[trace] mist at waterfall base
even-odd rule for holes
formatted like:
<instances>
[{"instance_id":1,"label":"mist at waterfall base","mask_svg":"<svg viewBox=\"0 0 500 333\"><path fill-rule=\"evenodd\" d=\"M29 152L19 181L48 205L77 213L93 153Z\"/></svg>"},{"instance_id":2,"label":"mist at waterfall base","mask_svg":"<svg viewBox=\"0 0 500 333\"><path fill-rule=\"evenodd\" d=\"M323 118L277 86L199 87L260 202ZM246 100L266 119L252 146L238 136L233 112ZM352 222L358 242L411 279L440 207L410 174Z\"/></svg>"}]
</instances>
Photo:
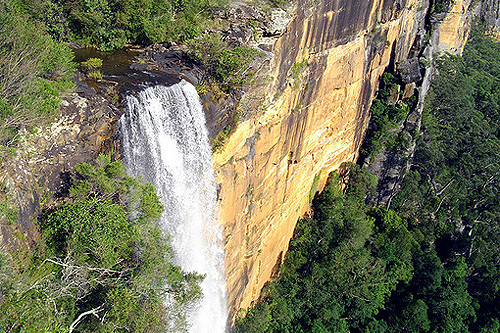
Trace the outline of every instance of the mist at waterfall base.
<instances>
[{"instance_id":1,"label":"mist at waterfall base","mask_svg":"<svg viewBox=\"0 0 500 333\"><path fill-rule=\"evenodd\" d=\"M222 248L221 233L215 217L216 203L216 187L212 166L211 153L203 110L195 87L186 81L182 81L170 87L158 86L147 88L136 96L127 96L127 110L120 120L123 150L123 157L127 170L132 176L141 177L154 185L165 209L160 221L161 228L171 236L171 244L175 254L175 264L180 265L184 271L194 271L206 275L201 285L204 297L200 302L188 315L189 332L225 332L227 317L224 272L224 253Z\"/></svg>"}]
</instances>

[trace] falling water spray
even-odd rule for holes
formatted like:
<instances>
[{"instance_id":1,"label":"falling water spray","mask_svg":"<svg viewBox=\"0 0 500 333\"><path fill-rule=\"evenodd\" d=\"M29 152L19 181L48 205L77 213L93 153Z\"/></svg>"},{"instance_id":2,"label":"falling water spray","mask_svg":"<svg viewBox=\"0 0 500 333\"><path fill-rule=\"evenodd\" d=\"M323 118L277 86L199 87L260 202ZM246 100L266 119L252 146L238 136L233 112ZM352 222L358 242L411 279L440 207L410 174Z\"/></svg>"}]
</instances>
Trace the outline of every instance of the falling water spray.
<instances>
[{"instance_id":1,"label":"falling water spray","mask_svg":"<svg viewBox=\"0 0 500 333\"><path fill-rule=\"evenodd\" d=\"M196 89L186 81L182 81L170 87L158 86L147 88L136 96L127 96L127 109L120 121L123 149L123 158L128 172L135 177L142 177L154 185L165 208L160 221L160 227L171 236L171 244L175 254L175 263L179 265L186 271L195 271L206 276L201 286L204 294L203 299L188 315L189 331L198 333L205 332L216 333L225 331L227 317L224 272L224 254L221 243L221 233L215 216L216 206L216 188L212 165L212 158L203 111Z\"/></svg>"}]
</instances>

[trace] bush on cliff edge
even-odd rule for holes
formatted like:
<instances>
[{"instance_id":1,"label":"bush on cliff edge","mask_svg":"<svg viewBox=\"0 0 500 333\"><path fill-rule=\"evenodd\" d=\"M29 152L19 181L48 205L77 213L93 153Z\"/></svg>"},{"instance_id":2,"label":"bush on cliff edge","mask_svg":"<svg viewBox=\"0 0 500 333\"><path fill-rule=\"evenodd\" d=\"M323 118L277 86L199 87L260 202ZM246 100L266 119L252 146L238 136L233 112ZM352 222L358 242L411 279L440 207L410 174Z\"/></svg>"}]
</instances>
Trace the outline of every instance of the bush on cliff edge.
<instances>
[{"instance_id":1,"label":"bush on cliff edge","mask_svg":"<svg viewBox=\"0 0 500 333\"><path fill-rule=\"evenodd\" d=\"M186 329L185 312L201 295L199 284L203 277L193 273L186 273L172 263L173 252L168 244L168 239L155 224L163 209L151 185L146 185L127 175L120 161L112 162L106 157L100 156L95 164L81 164L76 168L78 172L70 189L72 200L44 213L40 219L41 241L33 254L24 254L28 265L19 262L19 256L10 256L4 253L0 258L0 331L19 332L66 332L71 331L122 332L145 332L176 331Z\"/></svg>"}]
</instances>

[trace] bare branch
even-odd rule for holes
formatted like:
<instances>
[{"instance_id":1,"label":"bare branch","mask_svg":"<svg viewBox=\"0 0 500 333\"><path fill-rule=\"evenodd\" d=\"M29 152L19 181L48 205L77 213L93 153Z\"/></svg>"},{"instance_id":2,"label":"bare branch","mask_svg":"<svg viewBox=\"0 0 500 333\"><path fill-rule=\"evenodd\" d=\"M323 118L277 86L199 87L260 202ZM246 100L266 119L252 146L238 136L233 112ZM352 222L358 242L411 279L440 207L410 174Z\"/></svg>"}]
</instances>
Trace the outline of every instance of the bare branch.
<instances>
[{"instance_id":1,"label":"bare branch","mask_svg":"<svg viewBox=\"0 0 500 333\"><path fill-rule=\"evenodd\" d=\"M440 202L436 210L432 213L431 212L432 219L435 219L435 214L437 214L437 213L440 209L444 201L446 200L447 196L444 196L444 197Z\"/></svg>"},{"instance_id":2,"label":"bare branch","mask_svg":"<svg viewBox=\"0 0 500 333\"><path fill-rule=\"evenodd\" d=\"M63 263L50 259L45 259L44 262L46 261L62 267L69 268L85 269L90 271L94 271L98 272L102 274L110 274L108 275L115 274L119 274L121 275L127 272L128 270L119 271L105 268L94 267L82 266L70 265Z\"/></svg>"},{"instance_id":3,"label":"bare branch","mask_svg":"<svg viewBox=\"0 0 500 333\"><path fill-rule=\"evenodd\" d=\"M436 193L436 194L438 197L452 184L455 180L455 178L454 178L450 180L441 190Z\"/></svg>"},{"instance_id":4,"label":"bare branch","mask_svg":"<svg viewBox=\"0 0 500 333\"><path fill-rule=\"evenodd\" d=\"M76 327L81 321L84 317L91 315L93 315L99 319L98 313L102 311L104 308L104 304L103 304L98 307L82 313L78 316L76 320L70 325L69 329L69 333L72 333L73 331Z\"/></svg>"}]
</instances>

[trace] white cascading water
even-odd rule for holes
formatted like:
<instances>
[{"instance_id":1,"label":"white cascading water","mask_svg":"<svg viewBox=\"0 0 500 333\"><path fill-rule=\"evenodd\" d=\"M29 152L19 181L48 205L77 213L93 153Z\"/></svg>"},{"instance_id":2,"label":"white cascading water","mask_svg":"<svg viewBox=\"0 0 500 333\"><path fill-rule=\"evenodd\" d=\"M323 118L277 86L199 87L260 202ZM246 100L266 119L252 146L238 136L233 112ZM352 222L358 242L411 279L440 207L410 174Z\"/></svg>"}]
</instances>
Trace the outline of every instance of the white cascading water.
<instances>
[{"instance_id":1,"label":"white cascading water","mask_svg":"<svg viewBox=\"0 0 500 333\"><path fill-rule=\"evenodd\" d=\"M212 158L202 106L194 86L184 80L170 87L158 86L148 88L138 94L138 97L127 96L128 108L120 121L123 149L123 157L128 173L136 177L141 176L155 186L165 209L160 222L162 229L172 236L171 243L175 253L175 263L179 265L186 271L194 271L207 275L201 285L204 295L199 305L188 315L189 331L198 333L205 332L216 333L225 331L227 317L224 272L224 253L222 248L221 233L215 217L216 201L216 188L212 165Z\"/></svg>"}]
</instances>

